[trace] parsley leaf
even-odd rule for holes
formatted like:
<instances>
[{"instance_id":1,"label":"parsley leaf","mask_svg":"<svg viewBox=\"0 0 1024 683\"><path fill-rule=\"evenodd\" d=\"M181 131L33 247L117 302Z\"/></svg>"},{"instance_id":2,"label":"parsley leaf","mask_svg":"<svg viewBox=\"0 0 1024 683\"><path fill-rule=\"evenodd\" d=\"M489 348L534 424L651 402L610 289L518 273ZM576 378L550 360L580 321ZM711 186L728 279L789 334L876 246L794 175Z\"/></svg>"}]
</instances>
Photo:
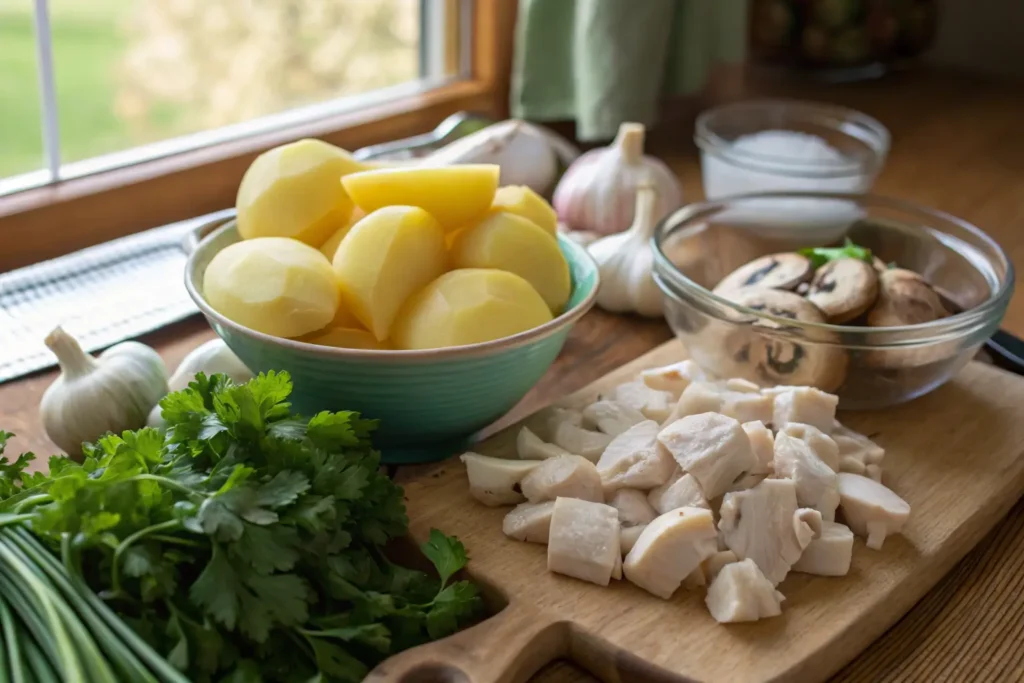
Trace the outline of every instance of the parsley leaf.
<instances>
[{"instance_id":1,"label":"parsley leaf","mask_svg":"<svg viewBox=\"0 0 1024 683\"><path fill-rule=\"evenodd\" d=\"M799 249L798 253L808 258L811 262L812 267L816 269L828 262L845 258L850 258L872 263L872 254L871 250L854 244L850 239L846 238L844 246L837 248L828 248L820 247Z\"/></svg>"},{"instance_id":2,"label":"parsley leaf","mask_svg":"<svg viewBox=\"0 0 1024 683\"><path fill-rule=\"evenodd\" d=\"M441 578L442 585L446 584L451 576L466 566L468 560L464 546L457 538L447 536L436 529L431 529L429 538L421 547L422 552L430 560L437 570Z\"/></svg>"}]
</instances>

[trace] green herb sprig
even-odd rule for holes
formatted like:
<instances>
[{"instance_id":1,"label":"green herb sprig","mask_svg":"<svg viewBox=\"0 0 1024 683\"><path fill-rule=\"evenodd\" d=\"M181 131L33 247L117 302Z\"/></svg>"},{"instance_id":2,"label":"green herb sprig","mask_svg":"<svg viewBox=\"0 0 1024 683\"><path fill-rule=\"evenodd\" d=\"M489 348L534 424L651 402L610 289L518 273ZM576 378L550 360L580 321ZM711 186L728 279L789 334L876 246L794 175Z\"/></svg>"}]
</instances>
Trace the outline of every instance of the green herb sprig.
<instances>
[{"instance_id":1,"label":"green herb sprig","mask_svg":"<svg viewBox=\"0 0 1024 683\"><path fill-rule=\"evenodd\" d=\"M871 263L873 258L871 250L855 244L847 237L843 246L835 248L816 247L810 248L805 248L798 250L799 254L806 257L810 260L812 267L816 269L828 262L845 258L851 258Z\"/></svg>"}]
</instances>

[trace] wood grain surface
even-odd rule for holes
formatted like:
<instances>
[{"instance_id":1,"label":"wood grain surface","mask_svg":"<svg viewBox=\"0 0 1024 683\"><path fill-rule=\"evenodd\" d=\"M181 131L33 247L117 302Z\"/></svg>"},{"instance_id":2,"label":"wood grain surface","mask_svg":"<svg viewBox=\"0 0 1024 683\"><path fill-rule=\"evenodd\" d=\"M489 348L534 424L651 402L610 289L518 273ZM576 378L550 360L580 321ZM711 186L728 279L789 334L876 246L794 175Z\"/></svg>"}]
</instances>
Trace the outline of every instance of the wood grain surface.
<instances>
[{"instance_id":1,"label":"wood grain surface","mask_svg":"<svg viewBox=\"0 0 1024 683\"><path fill-rule=\"evenodd\" d=\"M836 86L753 81L754 93L830 101L857 108L879 118L892 131L894 142L887 164L875 187L878 192L927 204L974 222L1000 242L1019 271L1024 267L1024 98L1024 90L941 71L897 73L882 81ZM1024 681L1024 617L1020 595L1024 582L1024 505L1021 501L995 530L903 618L835 677L844 683L963 681ZM547 375L500 426L509 424L559 396L578 389L670 338L664 324L613 316L594 311L575 327L563 352ZM10 449L32 449L46 456L54 449L41 430L37 406L42 392L53 379L53 373L42 373L0 386L0 427L19 433ZM685 124L665 127L651 136L649 150L665 159L680 174L688 199L701 197L698 157L689 140L692 128ZM205 323L196 317L141 339L159 349L172 368L186 352L213 334ZM566 659L546 666L531 683L591 683L597 679ZM1024 305L1018 297L1011 304L1003 327L1024 337ZM403 480L417 477L416 468L401 473Z\"/></svg>"},{"instance_id":2,"label":"wood grain surface","mask_svg":"<svg viewBox=\"0 0 1024 683\"><path fill-rule=\"evenodd\" d=\"M451 460L405 484L412 536L422 542L435 526L462 539L472 560L471 575L499 591L510 604L496 622L466 632L458 642L429 645L393 658L379 669L373 683L413 683L425 667L451 664L472 683L525 682L524 675L560 649L607 681L642 680L643 676L675 681L822 681L839 669L894 623L995 525L1017 500L1024 481L1024 460L1019 455L1024 426L1017 413L1024 402L1024 379L975 362L943 388L917 401L890 410L842 414L843 422L872 437L886 449L883 480L911 505L912 513L902 535L887 538L882 551L872 552L857 540L850 574L840 578L811 577L793 572L778 588L786 597L781 618L727 627L718 626L706 611L702 591L679 591L670 602L656 598L624 581L606 588L546 572L546 546L512 541L500 532L508 507L488 508L470 498L464 466ZM556 404L582 408L621 383L635 379L641 369L671 363L687 357L681 344L674 339ZM518 426L511 426L472 449L486 455L514 458Z\"/></svg>"}]
</instances>

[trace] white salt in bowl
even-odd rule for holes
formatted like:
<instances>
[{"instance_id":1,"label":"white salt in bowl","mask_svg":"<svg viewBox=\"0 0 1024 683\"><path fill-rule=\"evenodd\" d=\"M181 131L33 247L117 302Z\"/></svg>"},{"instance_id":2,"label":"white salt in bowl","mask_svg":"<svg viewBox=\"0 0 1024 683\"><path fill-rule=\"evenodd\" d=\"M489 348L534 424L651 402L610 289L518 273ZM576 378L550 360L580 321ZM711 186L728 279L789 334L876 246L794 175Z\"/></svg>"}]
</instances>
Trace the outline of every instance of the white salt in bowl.
<instances>
[{"instance_id":1,"label":"white salt in bowl","mask_svg":"<svg viewBox=\"0 0 1024 683\"><path fill-rule=\"evenodd\" d=\"M862 113L838 106L790 100L765 99L731 104L709 110L698 116L694 139L700 149L704 190L709 200L744 194L771 192L866 193L883 167L890 143L890 133L879 121ZM773 238L809 239L816 242L829 242L860 216L848 214L852 206L845 202L793 198L783 205L776 201L766 208L749 202L729 217L732 222L756 224L760 233Z\"/></svg>"}]
</instances>

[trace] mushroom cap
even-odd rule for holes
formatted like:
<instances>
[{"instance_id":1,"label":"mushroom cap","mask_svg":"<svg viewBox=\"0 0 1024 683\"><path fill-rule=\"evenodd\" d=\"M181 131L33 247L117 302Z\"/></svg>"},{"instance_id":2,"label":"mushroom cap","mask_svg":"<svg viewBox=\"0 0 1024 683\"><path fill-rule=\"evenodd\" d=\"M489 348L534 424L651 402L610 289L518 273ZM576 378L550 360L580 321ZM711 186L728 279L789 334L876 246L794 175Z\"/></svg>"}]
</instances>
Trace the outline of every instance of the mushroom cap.
<instances>
[{"instance_id":1,"label":"mushroom cap","mask_svg":"<svg viewBox=\"0 0 1024 683\"><path fill-rule=\"evenodd\" d=\"M872 255L872 266L875 271L879 274L889 269L889 265L884 261L876 255Z\"/></svg>"},{"instance_id":2,"label":"mushroom cap","mask_svg":"<svg viewBox=\"0 0 1024 683\"><path fill-rule=\"evenodd\" d=\"M798 328L771 320L748 317L729 334L724 345L732 364L730 376L746 377L763 384L803 385L816 387L824 391L833 391L844 381L848 360L846 352L836 344L838 337L822 331L813 341L801 342L780 338L765 330L786 330L791 333ZM774 316L807 323L825 323L825 317L815 305L795 293L771 289L750 288L733 293L730 298L733 302Z\"/></svg>"},{"instance_id":3,"label":"mushroom cap","mask_svg":"<svg viewBox=\"0 0 1024 683\"><path fill-rule=\"evenodd\" d=\"M853 320L868 310L874 303L877 297L879 275L871 265L859 259L843 258L828 262L817 269L806 296L808 300L820 309L829 323L840 324Z\"/></svg>"},{"instance_id":4,"label":"mushroom cap","mask_svg":"<svg viewBox=\"0 0 1024 683\"><path fill-rule=\"evenodd\" d=\"M933 321L949 315L939 295L920 274L906 269L896 268L887 270L879 275L879 289L877 299L867 315L868 326L877 327L912 325Z\"/></svg>"},{"instance_id":5,"label":"mushroom cap","mask_svg":"<svg viewBox=\"0 0 1024 683\"><path fill-rule=\"evenodd\" d=\"M787 290L791 290L811 277L813 269L808 258L793 252L784 252L757 258L740 267L725 277L715 286L713 293L723 296L740 289L750 287Z\"/></svg>"}]
</instances>

